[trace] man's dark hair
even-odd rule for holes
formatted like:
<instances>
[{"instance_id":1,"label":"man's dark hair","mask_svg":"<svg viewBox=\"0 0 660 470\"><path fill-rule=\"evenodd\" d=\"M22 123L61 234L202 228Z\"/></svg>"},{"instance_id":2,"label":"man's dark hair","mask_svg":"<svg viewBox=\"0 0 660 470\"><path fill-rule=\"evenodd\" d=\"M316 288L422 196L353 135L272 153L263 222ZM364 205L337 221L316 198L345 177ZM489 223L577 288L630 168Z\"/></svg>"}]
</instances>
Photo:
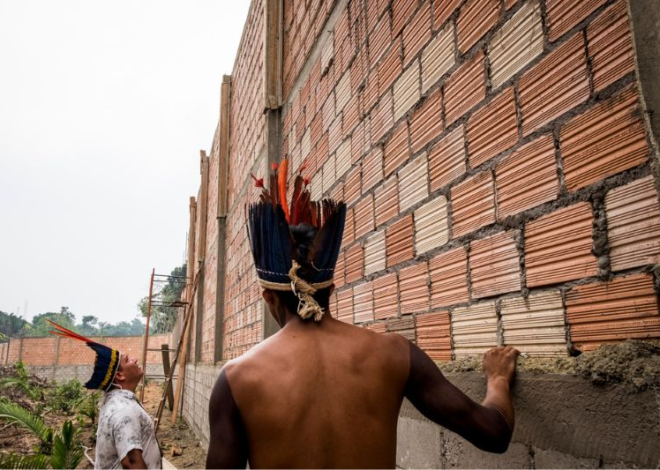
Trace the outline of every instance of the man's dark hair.
<instances>
[{"instance_id":1,"label":"man's dark hair","mask_svg":"<svg viewBox=\"0 0 660 470\"><path fill-rule=\"evenodd\" d=\"M308 254L317 232L315 228L306 224L299 224L295 226L289 226L290 231L297 249L294 254L294 258L301 267L298 271L298 275L303 279L309 280L314 269L308 260ZM274 291L290 313L296 314L298 309L299 299L292 291ZM321 308L328 312L330 292L330 288L326 288L317 291L313 296Z\"/></svg>"}]
</instances>

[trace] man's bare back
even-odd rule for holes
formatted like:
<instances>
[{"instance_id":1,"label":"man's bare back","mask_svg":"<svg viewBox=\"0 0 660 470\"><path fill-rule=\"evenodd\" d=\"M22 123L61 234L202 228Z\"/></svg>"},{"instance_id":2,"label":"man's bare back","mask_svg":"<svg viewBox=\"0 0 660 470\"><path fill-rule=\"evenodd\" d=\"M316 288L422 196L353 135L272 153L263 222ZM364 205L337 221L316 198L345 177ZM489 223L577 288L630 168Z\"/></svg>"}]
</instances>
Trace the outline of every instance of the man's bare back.
<instances>
[{"instance_id":1,"label":"man's bare back","mask_svg":"<svg viewBox=\"0 0 660 470\"><path fill-rule=\"evenodd\" d=\"M512 430L503 414L513 418L513 409L507 410L506 403L488 407L477 405L449 383L425 354L401 336L392 334L382 335L338 321L328 316L319 323L306 322L286 313L288 320L280 332L224 367L214 389L210 403L211 437L207 464L208 468L243 467L248 459L251 468L394 468L396 453L396 430L399 410L405 395L429 418L455 431L485 450L503 451L508 443Z\"/></svg>"}]
</instances>

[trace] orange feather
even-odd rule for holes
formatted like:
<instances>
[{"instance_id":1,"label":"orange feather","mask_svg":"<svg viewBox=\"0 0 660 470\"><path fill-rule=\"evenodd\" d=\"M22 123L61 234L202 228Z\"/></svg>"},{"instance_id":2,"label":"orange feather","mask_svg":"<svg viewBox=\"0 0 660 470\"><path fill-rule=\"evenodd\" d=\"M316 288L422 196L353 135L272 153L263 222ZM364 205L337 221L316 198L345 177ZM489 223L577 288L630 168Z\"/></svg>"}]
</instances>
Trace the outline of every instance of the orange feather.
<instances>
[{"instance_id":1,"label":"orange feather","mask_svg":"<svg viewBox=\"0 0 660 470\"><path fill-rule=\"evenodd\" d=\"M288 161L285 157L281 163L278 170L278 186L280 199L280 203L284 212L287 222L289 222L289 210L287 200L287 189L286 187L287 179Z\"/></svg>"}]
</instances>

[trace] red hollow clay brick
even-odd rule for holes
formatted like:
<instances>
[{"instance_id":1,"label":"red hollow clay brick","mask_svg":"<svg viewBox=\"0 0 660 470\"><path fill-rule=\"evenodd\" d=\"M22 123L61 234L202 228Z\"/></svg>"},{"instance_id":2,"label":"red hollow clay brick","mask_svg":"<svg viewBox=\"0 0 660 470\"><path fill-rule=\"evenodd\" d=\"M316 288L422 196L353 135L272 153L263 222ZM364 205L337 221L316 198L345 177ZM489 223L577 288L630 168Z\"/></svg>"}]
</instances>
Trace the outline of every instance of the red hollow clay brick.
<instances>
[{"instance_id":1,"label":"red hollow clay brick","mask_svg":"<svg viewBox=\"0 0 660 470\"><path fill-rule=\"evenodd\" d=\"M409 133L407 121L402 121L390 136L385 146L384 161L384 176L387 177L391 175L396 169L409 159L410 155L409 146Z\"/></svg>"},{"instance_id":2,"label":"red hollow clay brick","mask_svg":"<svg viewBox=\"0 0 660 470\"><path fill-rule=\"evenodd\" d=\"M569 40L554 51L521 77L519 84L519 91L522 116L523 134L527 135L587 100L590 94L583 37L581 33L577 33Z\"/></svg>"},{"instance_id":3,"label":"red hollow clay brick","mask_svg":"<svg viewBox=\"0 0 660 470\"><path fill-rule=\"evenodd\" d=\"M493 157L512 147L518 140L518 131L513 87L509 87L487 105L476 112L469 119L467 125L468 150L470 166L474 168L484 163Z\"/></svg>"},{"instance_id":4,"label":"red hollow clay brick","mask_svg":"<svg viewBox=\"0 0 660 470\"><path fill-rule=\"evenodd\" d=\"M464 133L463 126L459 126L433 145L429 151L428 159L429 161L429 174L431 190L433 192L445 186L458 177L465 173L466 167L466 159Z\"/></svg>"},{"instance_id":5,"label":"red hollow clay brick","mask_svg":"<svg viewBox=\"0 0 660 470\"><path fill-rule=\"evenodd\" d=\"M363 193L368 191L382 180L384 176L383 171L383 151L380 147L376 147L365 157L362 163L362 189Z\"/></svg>"},{"instance_id":6,"label":"red hollow clay brick","mask_svg":"<svg viewBox=\"0 0 660 470\"><path fill-rule=\"evenodd\" d=\"M416 316L416 322L417 344L430 358L436 361L450 361L452 355L451 346L450 323L449 311L445 310Z\"/></svg>"},{"instance_id":7,"label":"red hollow clay brick","mask_svg":"<svg viewBox=\"0 0 660 470\"><path fill-rule=\"evenodd\" d=\"M368 194L355 205L355 238L358 239L375 229L374 200L373 195Z\"/></svg>"},{"instance_id":8,"label":"red hollow clay brick","mask_svg":"<svg viewBox=\"0 0 660 470\"><path fill-rule=\"evenodd\" d=\"M375 201L376 223L377 227L390 220L399 213L398 194L397 178L394 175L375 190Z\"/></svg>"},{"instance_id":9,"label":"red hollow clay brick","mask_svg":"<svg viewBox=\"0 0 660 470\"><path fill-rule=\"evenodd\" d=\"M567 188L572 191L583 187L632 167L646 162L649 151L643 122L640 113L636 86L632 84L617 95L601 103L567 123L560 131L560 144L564 165L564 171Z\"/></svg>"},{"instance_id":10,"label":"red hollow clay brick","mask_svg":"<svg viewBox=\"0 0 660 470\"><path fill-rule=\"evenodd\" d=\"M337 292L337 319L345 322L351 324L353 323L354 314L353 305L353 288L348 288L341 291Z\"/></svg>"},{"instance_id":11,"label":"red hollow clay brick","mask_svg":"<svg viewBox=\"0 0 660 470\"><path fill-rule=\"evenodd\" d=\"M454 238L465 235L479 228L495 222L494 187L492 175L490 171L484 171L451 188L451 197L453 213L453 221L452 225Z\"/></svg>"},{"instance_id":12,"label":"red hollow clay brick","mask_svg":"<svg viewBox=\"0 0 660 470\"><path fill-rule=\"evenodd\" d=\"M520 290L521 286L519 258L514 239L514 233L510 231L500 233L471 243L470 260L472 287L472 296L477 299Z\"/></svg>"},{"instance_id":13,"label":"red hollow clay brick","mask_svg":"<svg viewBox=\"0 0 660 470\"><path fill-rule=\"evenodd\" d=\"M448 126L484 99L485 99L485 82L484 59L483 52L479 51L474 57L462 64L447 80L444 87L444 92L446 125Z\"/></svg>"},{"instance_id":14,"label":"red hollow clay brick","mask_svg":"<svg viewBox=\"0 0 660 470\"><path fill-rule=\"evenodd\" d=\"M502 219L556 198L559 190L553 135L545 135L527 144L502 160L496 168L496 177L498 208L498 217Z\"/></svg>"},{"instance_id":15,"label":"red hollow clay brick","mask_svg":"<svg viewBox=\"0 0 660 470\"><path fill-rule=\"evenodd\" d=\"M344 229L343 238L342 242L344 247L350 245L355 239L355 227L354 212L354 208L347 209Z\"/></svg>"},{"instance_id":16,"label":"red hollow clay brick","mask_svg":"<svg viewBox=\"0 0 660 470\"><path fill-rule=\"evenodd\" d=\"M362 323L372 321L374 320L373 297L372 282L367 282L359 285L355 286L353 290L354 294L354 323Z\"/></svg>"},{"instance_id":17,"label":"red hollow clay brick","mask_svg":"<svg viewBox=\"0 0 660 470\"><path fill-rule=\"evenodd\" d=\"M463 247L460 247L437 255L429 260L429 271L431 287L431 298L432 308L447 306L467 302L469 301L469 295L467 281L467 253Z\"/></svg>"},{"instance_id":18,"label":"red hollow clay brick","mask_svg":"<svg viewBox=\"0 0 660 470\"><path fill-rule=\"evenodd\" d=\"M363 249L358 242L346 250L346 283L349 284L363 278L363 270L364 264Z\"/></svg>"},{"instance_id":19,"label":"red hollow clay brick","mask_svg":"<svg viewBox=\"0 0 660 470\"><path fill-rule=\"evenodd\" d=\"M660 209L658 205L658 197L654 185L653 176L649 176L609 191L606 196L605 203L607 217L609 254L612 270L616 271L638 266L660 264Z\"/></svg>"},{"instance_id":20,"label":"red hollow clay brick","mask_svg":"<svg viewBox=\"0 0 660 470\"><path fill-rule=\"evenodd\" d=\"M373 282L374 310L375 320L384 319L398 315L398 283L396 273L392 273L376 278Z\"/></svg>"},{"instance_id":21,"label":"red hollow clay brick","mask_svg":"<svg viewBox=\"0 0 660 470\"><path fill-rule=\"evenodd\" d=\"M570 326L570 337L575 347L580 350L591 350L605 343L619 342L630 338L641 339L660 339L660 320L657 295L654 290L653 277L647 273L617 278L608 283L596 283L578 286L571 289L566 295L567 320Z\"/></svg>"},{"instance_id":22,"label":"red hollow clay brick","mask_svg":"<svg viewBox=\"0 0 660 470\"><path fill-rule=\"evenodd\" d=\"M413 258L413 226L412 215L409 215L387 227L386 232L387 267L390 267Z\"/></svg>"},{"instance_id":23,"label":"red hollow clay brick","mask_svg":"<svg viewBox=\"0 0 660 470\"><path fill-rule=\"evenodd\" d=\"M581 1L569 0L546 0L546 14L550 41L556 40L583 20L595 10L604 4L607 0L585 0Z\"/></svg>"},{"instance_id":24,"label":"red hollow clay brick","mask_svg":"<svg viewBox=\"0 0 660 470\"><path fill-rule=\"evenodd\" d=\"M364 327L367 329L379 334L383 334L387 332L386 327L386 322L376 322L374 323L366 324Z\"/></svg>"},{"instance_id":25,"label":"red hollow clay brick","mask_svg":"<svg viewBox=\"0 0 660 470\"><path fill-rule=\"evenodd\" d=\"M591 59L594 87L596 91L600 91L623 76L633 71L635 67L631 33L627 9L627 2L619 0L591 23L587 29L587 36L588 52Z\"/></svg>"},{"instance_id":26,"label":"red hollow clay brick","mask_svg":"<svg viewBox=\"0 0 660 470\"><path fill-rule=\"evenodd\" d=\"M433 10L434 29L439 29L445 23L458 7L461 4L462 0L438 0L434 1Z\"/></svg>"},{"instance_id":27,"label":"red hollow clay brick","mask_svg":"<svg viewBox=\"0 0 660 470\"><path fill-rule=\"evenodd\" d=\"M429 96L425 100L420 108L416 110L411 119L410 128L410 137L413 154L425 147L429 142L441 134L443 128L442 115L442 105L440 89L437 89Z\"/></svg>"},{"instance_id":28,"label":"red hollow clay brick","mask_svg":"<svg viewBox=\"0 0 660 470\"><path fill-rule=\"evenodd\" d=\"M392 10L392 33L394 38L399 35L403 29L405 24L408 22L413 15L418 3L417 1L405 0L393 0L391 8Z\"/></svg>"},{"instance_id":29,"label":"red hollow clay brick","mask_svg":"<svg viewBox=\"0 0 660 470\"><path fill-rule=\"evenodd\" d=\"M413 315L409 315L399 318L391 318L387 320L387 331L398 334L402 336L410 341L414 343L416 341L415 324Z\"/></svg>"},{"instance_id":30,"label":"red hollow clay brick","mask_svg":"<svg viewBox=\"0 0 660 470\"><path fill-rule=\"evenodd\" d=\"M400 41L396 41L391 46L383 58L378 67L379 83L379 94L381 95L391 87L401 74L403 69L400 48Z\"/></svg>"},{"instance_id":31,"label":"red hollow clay brick","mask_svg":"<svg viewBox=\"0 0 660 470\"><path fill-rule=\"evenodd\" d=\"M411 20L405 27L403 31L404 67L406 67L422 48L431 38L431 20L430 1L426 1L419 9Z\"/></svg>"},{"instance_id":32,"label":"red hollow clay brick","mask_svg":"<svg viewBox=\"0 0 660 470\"><path fill-rule=\"evenodd\" d=\"M426 262L404 268L399 271L400 308L402 314L426 312L430 307L428 279L428 267Z\"/></svg>"},{"instance_id":33,"label":"red hollow clay brick","mask_svg":"<svg viewBox=\"0 0 660 470\"><path fill-rule=\"evenodd\" d=\"M500 0L468 0L460 10L457 22L458 47L461 52L466 52L482 37L492 28L496 25L500 16Z\"/></svg>"},{"instance_id":34,"label":"red hollow clay brick","mask_svg":"<svg viewBox=\"0 0 660 470\"><path fill-rule=\"evenodd\" d=\"M544 216L534 221L528 223L525 229L525 261L528 287L533 287L557 283L594 276L599 272L596 259L591 252L592 242L592 228L593 216L590 204L585 202L574 205Z\"/></svg>"}]
</instances>

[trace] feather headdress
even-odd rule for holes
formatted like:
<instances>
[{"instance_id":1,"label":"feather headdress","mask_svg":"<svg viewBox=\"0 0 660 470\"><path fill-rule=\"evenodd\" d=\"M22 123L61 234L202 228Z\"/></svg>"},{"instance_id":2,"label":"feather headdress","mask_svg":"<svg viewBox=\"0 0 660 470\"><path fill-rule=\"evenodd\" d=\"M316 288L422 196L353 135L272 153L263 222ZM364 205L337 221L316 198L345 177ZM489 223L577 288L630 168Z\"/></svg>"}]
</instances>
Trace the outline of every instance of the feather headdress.
<instances>
[{"instance_id":1,"label":"feather headdress","mask_svg":"<svg viewBox=\"0 0 660 470\"><path fill-rule=\"evenodd\" d=\"M274 162L269 180L269 190L264 187L263 180L252 176L256 186L262 188L259 202L250 204L247 209L248 233L259 283L263 288L284 291L291 291L299 298L298 313L303 319L313 318L319 322L324 312L313 297L314 293L331 285L343 235L346 212L346 204L328 199L313 202L307 187L310 181L302 177L303 166L295 177L290 205L287 201L287 176L288 162L285 158L278 167ZM290 229L302 225L311 227L316 231L310 246L300 247Z\"/></svg>"},{"instance_id":2,"label":"feather headdress","mask_svg":"<svg viewBox=\"0 0 660 470\"><path fill-rule=\"evenodd\" d=\"M57 330L50 330L51 334L69 338L84 342L93 350L95 351L96 355L92 377L84 385L87 389L109 391L112 386L114 377L119 366L121 357L121 353L117 350L91 340L49 320L46 320Z\"/></svg>"}]
</instances>

